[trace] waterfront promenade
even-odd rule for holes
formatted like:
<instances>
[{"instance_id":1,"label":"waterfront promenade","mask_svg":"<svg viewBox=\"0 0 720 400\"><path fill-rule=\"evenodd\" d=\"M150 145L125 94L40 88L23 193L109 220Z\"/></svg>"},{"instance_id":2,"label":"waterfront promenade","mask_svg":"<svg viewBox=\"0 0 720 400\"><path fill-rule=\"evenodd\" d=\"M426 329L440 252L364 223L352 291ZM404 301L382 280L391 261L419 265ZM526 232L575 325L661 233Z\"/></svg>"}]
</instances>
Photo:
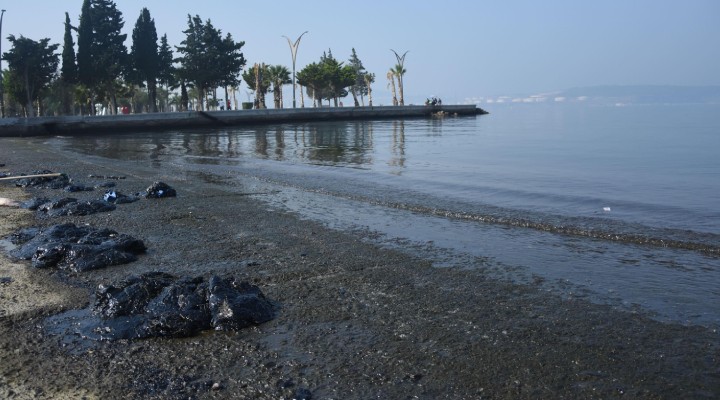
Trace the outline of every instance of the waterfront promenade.
<instances>
[{"instance_id":1,"label":"waterfront promenade","mask_svg":"<svg viewBox=\"0 0 720 400\"><path fill-rule=\"evenodd\" d=\"M282 109L265 109L218 111L198 111L102 116L70 116L23 118L10 118L0 119L0 137L91 134L129 131L175 129L193 127L231 126L248 124L287 123L335 120L344 120L430 117L434 115L449 116L462 116L486 114L487 112L473 105L443 105L439 106L405 106L353 107L333 107Z\"/></svg>"}]
</instances>

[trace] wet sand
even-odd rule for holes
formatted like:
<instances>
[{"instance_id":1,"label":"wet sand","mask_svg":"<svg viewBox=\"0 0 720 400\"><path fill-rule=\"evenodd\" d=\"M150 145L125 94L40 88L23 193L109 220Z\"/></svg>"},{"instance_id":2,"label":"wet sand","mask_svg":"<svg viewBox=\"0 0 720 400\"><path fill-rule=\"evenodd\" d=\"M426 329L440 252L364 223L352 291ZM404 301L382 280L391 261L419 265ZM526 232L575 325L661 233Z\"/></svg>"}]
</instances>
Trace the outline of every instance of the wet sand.
<instances>
[{"instance_id":1,"label":"wet sand","mask_svg":"<svg viewBox=\"0 0 720 400\"><path fill-rule=\"evenodd\" d=\"M103 182L88 175L124 176L116 188L125 194L140 191L159 179L178 190L178 198L142 201L121 205L113 212L82 217L38 218L31 212L0 206L0 237L21 226L44 226L65 222L109 228L143 239L150 250L135 263L79 274L38 270L0 255L0 276L12 279L0 286L0 398L191 398L288 399L311 393L313 399L419 398L423 399L692 398L720 398L720 337L715 329L659 323L641 313L620 311L579 298L550 294L537 285L519 285L492 280L477 265L464 269L434 268L428 261L372 245L360 232L338 232L267 207L261 197L247 179L186 173L176 168L153 166L151 160L121 162L57 152L38 141L3 139L0 143L0 170L29 173L43 168L66 173L77 182L89 185ZM275 320L237 333L208 332L193 338L89 343L83 339L48 335L45 317L86 306L96 285L118 281L129 275L158 270L181 276L234 275L256 284L281 307ZM101 198L102 190L72 195L58 190L17 189L4 182L0 187L0 198L58 197Z\"/></svg>"}]
</instances>

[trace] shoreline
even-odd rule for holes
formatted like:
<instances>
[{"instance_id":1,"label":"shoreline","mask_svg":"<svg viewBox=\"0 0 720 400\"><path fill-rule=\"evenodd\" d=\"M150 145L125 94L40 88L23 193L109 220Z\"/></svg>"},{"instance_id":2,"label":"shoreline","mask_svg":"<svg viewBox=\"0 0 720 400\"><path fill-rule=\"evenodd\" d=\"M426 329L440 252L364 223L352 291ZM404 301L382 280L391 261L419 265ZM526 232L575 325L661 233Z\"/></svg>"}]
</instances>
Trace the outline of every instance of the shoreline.
<instances>
[{"instance_id":1,"label":"shoreline","mask_svg":"<svg viewBox=\"0 0 720 400\"><path fill-rule=\"evenodd\" d=\"M637 313L619 311L570 296L562 297L544 292L539 286L514 284L490 279L480 268L438 269L425 260L372 245L360 233L336 231L273 209L256 197L252 180L236 176L194 176L174 166L153 166L151 162L100 159L45 147L41 140L1 139L0 162L14 173L45 169L66 173L80 183L94 183L89 175L124 176L117 189L130 194L160 179L178 190L178 197L159 201L144 200L120 206L113 212L87 216L36 219L27 211L2 207L3 235L20 225L49 225L66 222L109 228L144 239L150 251L134 263L78 274L37 270L24 263L11 263L3 252L0 263L38 285L24 291L19 279L2 286L3 308L35 293L60 296L0 317L0 398L79 396L110 398L144 397L159 398L291 398L300 387L311 392L314 398L548 398L612 398L624 396L654 398L711 398L720 394L720 339L717 332L703 327L661 323ZM182 276L216 273L249 279L282 306L275 320L235 333L210 332L186 339L153 339L86 344L81 338L62 340L39 329L47 315L85 306L97 285L158 269ZM23 192L6 184L0 185L0 197L68 196L62 191L31 189ZM72 197L97 198L103 194L97 190Z\"/></svg>"},{"instance_id":2,"label":"shoreline","mask_svg":"<svg viewBox=\"0 0 720 400\"><path fill-rule=\"evenodd\" d=\"M178 129L194 127L218 127L259 124L310 122L314 121L378 119L395 118L428 118L434 115L449 116L471 116L487 114L487 111L472 105L409 106L339 107L322 107L314 108L211 111L198 111L98 116L69 116L25 118L0 118L0 137L17 137L59 135L73 135L144 130L157 130Z\"/></svg>"}]
</instances>

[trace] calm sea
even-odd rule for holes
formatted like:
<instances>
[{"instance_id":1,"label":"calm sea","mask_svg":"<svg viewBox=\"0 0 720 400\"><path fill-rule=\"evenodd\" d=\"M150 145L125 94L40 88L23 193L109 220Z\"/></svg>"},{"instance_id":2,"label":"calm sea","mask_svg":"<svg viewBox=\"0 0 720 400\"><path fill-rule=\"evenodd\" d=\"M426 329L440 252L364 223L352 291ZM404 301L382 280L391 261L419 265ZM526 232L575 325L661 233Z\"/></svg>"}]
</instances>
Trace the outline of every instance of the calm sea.
<instances>
[{"instance_id":1,"label":"calm sea","mask_svg":"<svg viewBox=\"0 0 720 400\"><path fill-rule=\"evenodd\" d=\"M440 267L472 268L499 278L535 284L563 296L584 298L624 309L648 313L661 320L720 327L720 105L622 106L515 104L489 107L490 115L475 117L294 124L98 137L57 138L68 152L78 151L117 161L143 162L160 170L189 171L235 179L240 183L227 190L261 191L272 195L258 196L272 209L292 212L335 228L360 232L370 240L427 258Z\"/></svg>"}]
</instances>

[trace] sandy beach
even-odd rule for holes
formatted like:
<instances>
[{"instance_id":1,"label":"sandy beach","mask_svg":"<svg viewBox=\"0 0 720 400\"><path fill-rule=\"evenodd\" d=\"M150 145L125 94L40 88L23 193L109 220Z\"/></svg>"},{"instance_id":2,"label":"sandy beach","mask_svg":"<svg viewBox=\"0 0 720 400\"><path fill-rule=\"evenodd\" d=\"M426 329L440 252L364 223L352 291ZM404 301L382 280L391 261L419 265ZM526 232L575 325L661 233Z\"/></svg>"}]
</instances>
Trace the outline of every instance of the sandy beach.
<instances>
[{"instance_id":1,"label":"sandy beach","mask_svg":"<svg viewBox=\"0 0 720 400\"><path fill-rule=\"evenodd\" d=\"M111 229L143 239L149 251L134 263L80 273L37 269L0 254L0 300L0 398L15 399L35 398L280 399L302 398L323 399L523 399L594 398L707 399L720 397L720 337L714 329L658 322L643 314L590 303L586 298L550 294L538 285L522 285L494 280L477 269L435 268L429 261L373 245L363 233L335 231L268 207L251 181L228 176L191 174L180 169L153 167L151 160L117 161L49 149L43 142L9 138L0 140L0 172L27 173L43 169L66 173L75 182L92 185L107 181L89 176L116 176L117 191L137 193L159 179L178 190L178 197L119 205L115 211L85 216L49 218L15 207L0 206L0 238L26 226L47 226L67 222ZM89 306L95 287L148 271L162 271L181 276L233 275L255 284L279 306L274 320L236 333L210 331L194 337L102 342L48 333L46 317ZM19 189L8 183L0 183L0 197L21 200L42 196L53 198L70 196L59 189ZM87 199L102 198L102 190L71 195Z\"/></svg>"}]
</instances>

